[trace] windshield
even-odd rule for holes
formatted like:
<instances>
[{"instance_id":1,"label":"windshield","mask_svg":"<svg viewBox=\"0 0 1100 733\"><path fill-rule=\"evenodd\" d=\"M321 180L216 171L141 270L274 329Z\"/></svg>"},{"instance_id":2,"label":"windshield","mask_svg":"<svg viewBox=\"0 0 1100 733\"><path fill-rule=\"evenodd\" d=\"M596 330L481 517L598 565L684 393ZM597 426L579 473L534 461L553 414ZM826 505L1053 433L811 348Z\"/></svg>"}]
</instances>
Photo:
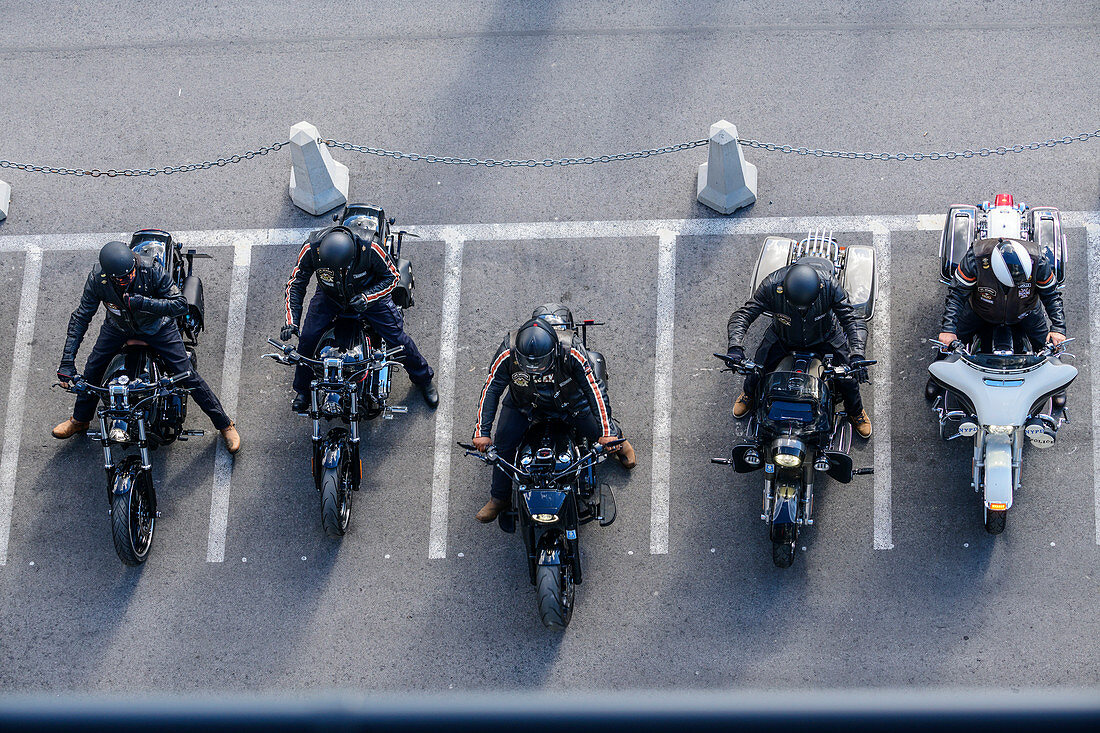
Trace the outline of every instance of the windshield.
<instances>
[{"instance_id":1,"label":"windshield","mask_svg":"<svg viewBox=\"0 0 1100 733\"><path fill-rule=\"evenodd\" d=\"M961 359L978 368L989 371L1000 371L1030 369L1042 364L1046 359L1045 355L1030 354L1008 355L978 354L970 355L965 353Z\"/></svg>"},{"instance_id":2,"label":"windshield","mask_svg":"<svg viewBox=\"0 0 1100 733\"><path fill-rule=\"evenodd\" d=\"M154 262L162 268L167 268L165 243L161 241L151 239L139 243L133 247L134 251L149 260Z\"/></svg>"}]
</instances>

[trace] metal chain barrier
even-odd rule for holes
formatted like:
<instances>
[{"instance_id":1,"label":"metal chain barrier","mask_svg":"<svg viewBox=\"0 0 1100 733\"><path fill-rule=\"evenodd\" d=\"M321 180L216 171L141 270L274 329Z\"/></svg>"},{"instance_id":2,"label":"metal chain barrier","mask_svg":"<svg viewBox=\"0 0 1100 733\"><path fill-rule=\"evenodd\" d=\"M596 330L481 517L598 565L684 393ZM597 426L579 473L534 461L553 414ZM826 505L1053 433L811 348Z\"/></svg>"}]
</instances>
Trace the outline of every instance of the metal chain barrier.
<instances>
[{"instance_id":1,"label":"metal chain barrier","mask_svg":"<svg viewBox=\"0 0 1100 733\"><path fill-rule=\"evenodd\" d=\"M137 176L145 176L170 175L174 173L187 172L215 167L221 167L268 154L269 152L276 151L289 144L288 140L227 157L205 162L145 169L104 170L94 169L75 169L19 163L0 159L0 169L7 168L25 171L65 175L100 177Z\"/></svg>"},{"instance_id":2,"label":"metal chain barrier","mask_svg":"<svg viewBox=\"0 0 1100 733\"><path fill-rule=\"evenodd\" d=\"M703 139L645 150L596 156L536 159L482 159L410 153L320 138L318 144L375 156L453 165L496 167L548 167L605 163L641 159L688 150L707 145L710 140ZM971 159L1049 148L1100 137L1100 130L1023 144L956 151L900 153L840 151L767 143L752 139L738 139L740 145L759 150L824 158L907 161ZM276 151L290 143L284 141L228 157L204 162L157 168L115 170L59 168L0 160L0 169L7 168L31 172L93 177L142 176L166 175L234 164Z\"/></svg>"},{"instance_id":3,"label":"metal chain barrier","mask_svg":"<svg viewBox=\"0 0 1100 733\"><path fill-rule=\"evenodd\" d=\"M695 148L708 144L708 139L703 139L657 148L631 152L597 156L551 159L489 159L463 158L425 154L408 153L394 150L388 150L327 139L317 141L328 146L377 156L450 165L459 165L497 167L547 167L603 163L647 158Z\"/></svg>"},{"instance_id":4,"label":"metal chain barrier","mask_svg":"<svg viewBox=\"0 0 1100 733\"><path fill-rule=\"evenodd\" d=\"M960 151L899 153L881 153L825 150L766 143L751 139L739 139L739 143L747 147L781 153L845 159L914 161L931 160L954 160L958 158L988 157L992 155L1003 155L1042 148L1051 148L1100 137L1100 130L1024 144L992 148L968 149Z\"/></svg>"}]
</instances>

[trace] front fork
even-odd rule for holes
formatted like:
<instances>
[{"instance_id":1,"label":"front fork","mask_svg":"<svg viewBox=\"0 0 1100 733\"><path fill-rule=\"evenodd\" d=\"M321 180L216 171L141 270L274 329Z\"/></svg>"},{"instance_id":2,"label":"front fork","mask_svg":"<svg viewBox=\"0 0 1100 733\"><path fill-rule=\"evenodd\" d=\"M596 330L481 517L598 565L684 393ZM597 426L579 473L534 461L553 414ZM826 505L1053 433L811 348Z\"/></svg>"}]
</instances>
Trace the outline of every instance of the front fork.
<instances>
[{"instance_id":1,"label":"front fork","mask_svg":"<svg viewBox=\"0 0 1100 733\"><path fill-rule=\"evenodd\" d=\"M342 451L340 444L344 438L337 438L338 443L334 446L332 440L321 435L321 424L318 407L318 389L312 388L311 395L313 432L311 436L312 450L311 466L316 490L320 493L327 455L333 450ZM348 454L346 458L350 463L350 476L354 490L359 490L362 479L362 466L360 457L359 404L358 391L353 389L350 393L350 407L349 430L347 441Z\"/></svg>"},{"instance_id":2,"label":"front fork","mask_svg":"<svg viewBox=\"0 0 1100 733\"><path fill-rule=\"evenodd\" d=\"M150 452L148 446L145 422L143 418L137 420L139 457L140 461L126 458L119 464L115 463L110 441L107 421L104 415L100 414L99 419L104 458L104 467L106 475L108 507L113 506L113 495L133 490L139 486L139 482L144 481L148 482L148 498L153 515L158 516L156 494L152 481L152 470Z\"/></svg>"}]
</instances>

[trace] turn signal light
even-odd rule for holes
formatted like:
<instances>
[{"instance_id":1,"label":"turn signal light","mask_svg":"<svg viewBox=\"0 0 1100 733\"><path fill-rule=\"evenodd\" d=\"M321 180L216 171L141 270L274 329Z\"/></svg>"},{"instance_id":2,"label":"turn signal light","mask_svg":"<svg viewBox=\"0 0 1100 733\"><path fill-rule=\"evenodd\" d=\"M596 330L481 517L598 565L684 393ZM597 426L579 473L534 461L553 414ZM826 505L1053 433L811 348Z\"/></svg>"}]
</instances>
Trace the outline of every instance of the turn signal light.
<instances>
[{"instance_id":1,"label":"turn signal light","mask_svg":"<svg viewBox=\"0 0 1100 733\"><path fill-rule=\"evenodd\" d=\"M990 510L999 511L1003 511L1007 509L1007 504L999 502L993 502L988 505Z\"/></svg>"}]
</instances>

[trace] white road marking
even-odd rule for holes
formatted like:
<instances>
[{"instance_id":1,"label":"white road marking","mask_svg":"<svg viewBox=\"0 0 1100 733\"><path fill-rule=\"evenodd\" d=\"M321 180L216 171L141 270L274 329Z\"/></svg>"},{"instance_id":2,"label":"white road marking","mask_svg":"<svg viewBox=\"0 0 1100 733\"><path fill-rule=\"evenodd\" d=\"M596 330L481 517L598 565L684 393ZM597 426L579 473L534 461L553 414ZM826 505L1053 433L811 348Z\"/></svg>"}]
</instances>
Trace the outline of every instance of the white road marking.
<instances>
[{"instance_id":1,"label":"white road marking","mask_svg":"<svg viewBox=\"0 0 1100 733\"><path fill-rule=\"evenodd\" d=\"M443 230L440 237L446 244L444 274L441 337L437 378L440 402L436 412L436 426L429 536L429 559L446 558L449 506L449 485L451 461L454 454L452 443L455 402L456 362L462 278L462 263L465 240L453 230Z\"/></svg>"},{"instance_id":2,"label":"white road marking","mask_svg":"<svg viewBox=\"0 0 1100 733\"><path fill-rule=\"evenodd\" d=\"M671 461L671 442L672 374L674 362L675 286L676 262L676 232L662 229L659 233L659 249L656 309L656 341L654 383L651 518L650 554L667 554L669 550L669 504Z\"/></svg>"},{"instance_id":3,"label":"white road marking","mask_svg":"<svg viewBox=\"0 0 1100 733\"><path fill-rule=\"evenodd\" d=\"M230 417L234 417L237 411L251 259L251 249L254 244L267 241L267 236L257 234L250 238L240 238L234 241L233 272L231 284L220 396L223 408ZM220 437L215 435L217 441L210 511L207 558L207 562L224 562L225 554L233 457L229 453ZM218 239L208 238L202 242L213 244ZM242 438L242 449L248 449Z\"/></svg>"},{"instance_id":4,"label":"white road marking","mask_svg":"<svg viewBox=\"0 0 1100 733\"><path fill-rule=\"evenodd\" d=\"M935 214L931 215L918 215L918 229L925 231L942 231L946 220L946 214Z\"/></svg>"},{"instance_id":5,"label":"white road marking","mask_svg":"<svg viewBox=\"0 0 1100 733\"><path fill-rule=\"evenodd\" d=\"M0 566L6 565L12 516L25 404L25 394L31 358L31 346L34 332L43 255L42 249L28 248L25 259L17 325L14 340L2 454L0 454Z\"/></svg>"},{"instance_id":6,"label":"white road marking","mask_svg":"<svg viewBox=\"0 0 1100 733\"><path fill-rule=\"evenodd\" d=\"M1100 546L1100 374L1097 369L1100 365L1100 216L1086 226L1087 237L1086 248L1088 261L1089 301L1090 372L1092 405L1093 474L1094 500L1095 542Z\"/></svg>"},{"instance_id":7,"label":"white road marking","mask_svg":"<svg viewBox=\"0 0 1100 733\"><path fill-rule=\"evenodd\" d=\"M875 313L871 323L874 353L877 364L872 367L875 414L872 419L878 426L873 435L874 467L873 522L874 526L873 547L877 550L893 550L892 531L892 501L891 382L893 375L891 363L891 278L890 233L882 227L873 231L873 243L876 255L876 275L877 279Z\"/></svg>"}]
</instances>

